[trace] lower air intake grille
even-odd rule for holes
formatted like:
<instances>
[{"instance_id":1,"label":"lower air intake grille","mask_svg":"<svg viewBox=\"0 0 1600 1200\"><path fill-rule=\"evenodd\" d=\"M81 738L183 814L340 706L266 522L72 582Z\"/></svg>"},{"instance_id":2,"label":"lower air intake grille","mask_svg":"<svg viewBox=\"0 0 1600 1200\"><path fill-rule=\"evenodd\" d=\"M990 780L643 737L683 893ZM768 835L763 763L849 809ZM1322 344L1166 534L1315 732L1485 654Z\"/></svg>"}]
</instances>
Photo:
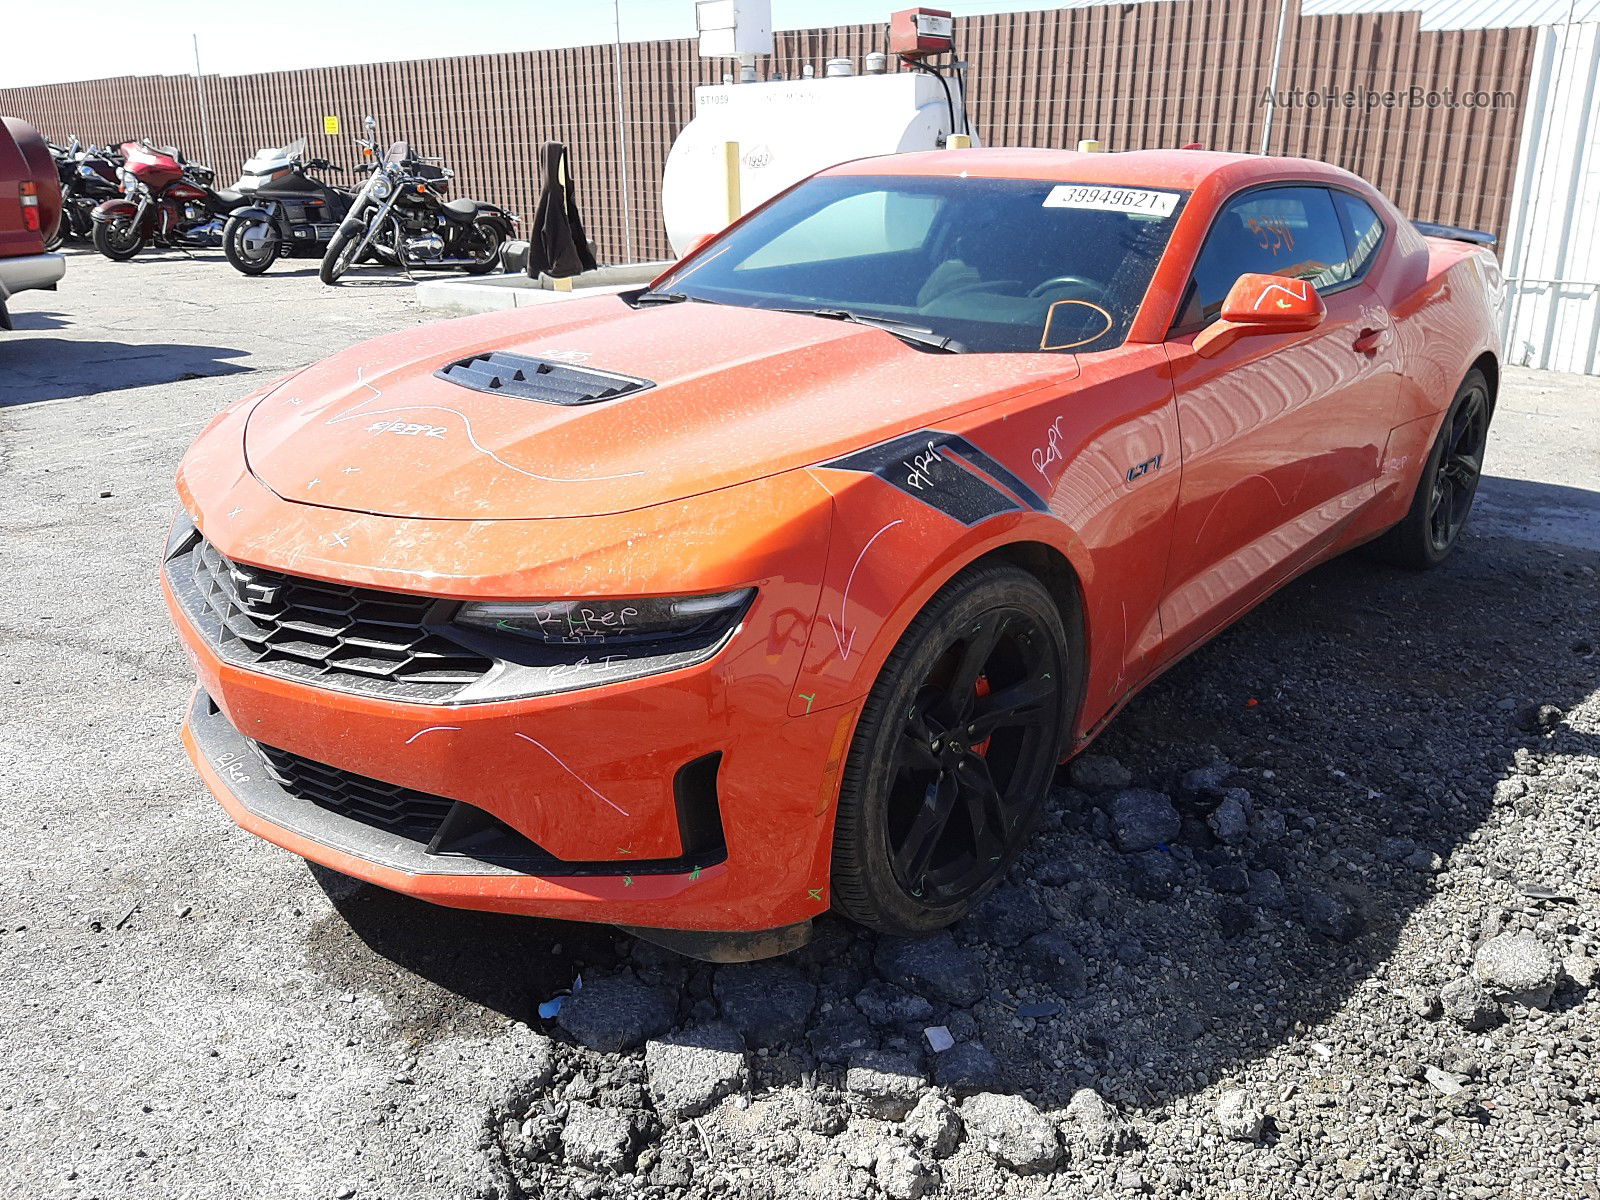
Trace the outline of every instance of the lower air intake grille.
<instances>
[{"instance_id":1,"label":"lower air intake grille","mask_svg":"<svg viewBox=\"0 0 1600 1200\"><path fill-rule=\"evenodd\" d=\"M428 843L435 836L455 801L383 782L312 761L291 753L254 743L274 781L291 794L356 821L417 842Z\"/></svg>"},{"instance_id":2,"label":"lower air intake grille","mask_svg":"<svg viewBox=\"0 0 1600 1200\"><path fill-rule=\"evenodd\" d=\"M451 363L435 372L437 377L477 391L564 406L577 406L615 399L653 387L651 381L533 357L504 352L492 352Z\"/></svg>"}]
</instances>

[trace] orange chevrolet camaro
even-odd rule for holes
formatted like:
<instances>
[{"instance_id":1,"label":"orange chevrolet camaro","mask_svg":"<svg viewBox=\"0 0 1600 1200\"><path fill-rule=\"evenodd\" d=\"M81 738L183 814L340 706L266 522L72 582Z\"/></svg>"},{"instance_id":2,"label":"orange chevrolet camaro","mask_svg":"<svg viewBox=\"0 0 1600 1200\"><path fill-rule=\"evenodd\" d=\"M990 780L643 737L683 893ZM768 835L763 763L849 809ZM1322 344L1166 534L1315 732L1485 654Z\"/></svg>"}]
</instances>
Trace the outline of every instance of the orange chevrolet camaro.
<instances>
[{"instance_id":1,"label":"orange chevrolet camaro","mask_svg":"<svg viewBox=\"0 0 1600 1200\"><path fill-rule=\"evenodd\" d=\"M1394 563L1427 568L1449 554L1471 507L1495 400L1501 271L1479 235L1438 228L1428 237L1360 178L1318 162L1185 151L1102 154L992 149L903 155L842 164L797 184L696 249L646 289L428 325L369 342L285 377L223 411L193 444L177 476L182 508L161 571L167 602L200 678L183 738L207 786L245 829L342 873L446 905L614 924L704 959L756 958L804 943L813 917L830 907L874 929L911 936L952 923L1009 869L1045 799L1055 766L1081 749L1145 683L1306 568L1367 541Z\"/></svg>"}]
</instances>

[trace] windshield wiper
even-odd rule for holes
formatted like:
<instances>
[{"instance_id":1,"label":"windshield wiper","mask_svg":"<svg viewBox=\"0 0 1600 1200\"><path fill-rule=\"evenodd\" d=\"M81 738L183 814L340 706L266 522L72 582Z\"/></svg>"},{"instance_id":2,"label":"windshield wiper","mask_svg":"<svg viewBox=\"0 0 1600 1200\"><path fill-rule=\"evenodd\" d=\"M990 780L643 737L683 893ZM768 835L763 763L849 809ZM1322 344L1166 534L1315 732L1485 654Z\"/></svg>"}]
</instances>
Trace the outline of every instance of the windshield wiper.
<instances>
[{"instance_id":1,"label":"windshield wiper","mask_svg":"<svg viewBox=\"0 0 1600 1200\"><path fill-rule=\"evenodd\" d=\"M936 334L932 331L892 319L856 313L840 308L783 307L773 310L784 312L850 322L881 329L913 345L946 353L963 353L968 348L956 339Z\"/></svg>"}]
</instances>

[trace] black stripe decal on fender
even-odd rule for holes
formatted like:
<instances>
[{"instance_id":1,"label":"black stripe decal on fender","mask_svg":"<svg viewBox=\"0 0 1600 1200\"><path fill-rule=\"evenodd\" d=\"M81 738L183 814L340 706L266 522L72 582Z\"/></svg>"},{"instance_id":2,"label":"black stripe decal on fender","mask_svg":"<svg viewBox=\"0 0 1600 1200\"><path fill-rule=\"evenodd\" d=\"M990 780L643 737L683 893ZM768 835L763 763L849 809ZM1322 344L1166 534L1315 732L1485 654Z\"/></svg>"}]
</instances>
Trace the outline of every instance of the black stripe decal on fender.
<instances>
[{"instance_id":1,"label":"black stripe decal on fender","mask_svg":"<svg viewBox=\"0 0 1600 1200\"><path fill-rule=\"evenodd\" d=\"M964 438L936 431L921 431L821 464L829 468L874 474L892 486L968 526L1020 507L1018 501L994 484L999 479L1030 506L1044 512L1045 506L1039 496L1003 467Z\"/></svg>"},{"instance_id":2,"label":"black stripe decal on fender","mask_svg":"<svg viewBox=\"0 0 1600 1200\"><path fill-rule=\"evenodd\" d=\"M965 458L980 467L1035 511L1046 512L1050 509L1041 495L1003 465L966 439L958 435L939 435L947 445Z\"/></svg>"}]
</instances>

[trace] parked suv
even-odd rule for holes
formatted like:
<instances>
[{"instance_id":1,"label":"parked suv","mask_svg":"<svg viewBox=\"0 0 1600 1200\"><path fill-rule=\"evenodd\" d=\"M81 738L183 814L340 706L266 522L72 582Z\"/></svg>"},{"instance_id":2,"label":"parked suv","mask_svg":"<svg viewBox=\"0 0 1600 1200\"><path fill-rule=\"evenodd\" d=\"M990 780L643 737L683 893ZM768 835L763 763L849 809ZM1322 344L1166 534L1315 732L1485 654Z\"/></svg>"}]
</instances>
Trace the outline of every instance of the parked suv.
<instances>
[{"instance_id":1,"label":"parked suv","mask_svg":"<svg viewBox=\"0 0 1600 1200\"><path fill-rule=\"evenodd\" d=\"M0 117L0 328L11 329L6 303L15 292L38 288L53 288L64 273L64 257L45 252L45 242L54 232L61 216L61 199L57 170L45 141L32 126L16 118Z\"/></svg>"}]
</instances>

